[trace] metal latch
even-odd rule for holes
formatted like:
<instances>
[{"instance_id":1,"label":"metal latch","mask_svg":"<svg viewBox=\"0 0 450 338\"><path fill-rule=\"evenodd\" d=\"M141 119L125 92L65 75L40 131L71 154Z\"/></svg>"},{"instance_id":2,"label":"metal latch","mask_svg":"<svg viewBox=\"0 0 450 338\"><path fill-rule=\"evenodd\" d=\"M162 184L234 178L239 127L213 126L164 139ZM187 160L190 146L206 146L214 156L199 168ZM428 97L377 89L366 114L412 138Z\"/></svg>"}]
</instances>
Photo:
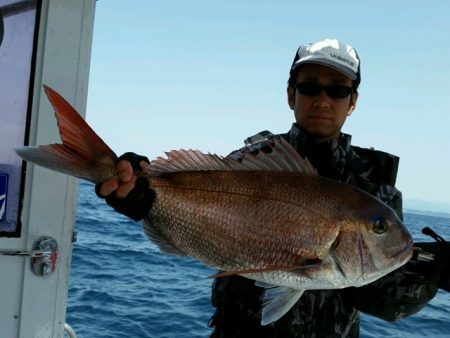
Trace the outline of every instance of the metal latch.
<instances>
[{"instance_id":1,"label":"metal latch","mask_svg":"<svg viewBox=\"0 0 450 338\"><path fill-rule=\"evenodd\" d=\"M56 265L58 253L58 247L57 242L53 239L49 237L42 237L34 243L31 251L0 250L0 255L7 256L21 256L30 257L31 268L35 275L42 277L46 277L52 274L56 269Z\"/></svg>"}]
</instances>

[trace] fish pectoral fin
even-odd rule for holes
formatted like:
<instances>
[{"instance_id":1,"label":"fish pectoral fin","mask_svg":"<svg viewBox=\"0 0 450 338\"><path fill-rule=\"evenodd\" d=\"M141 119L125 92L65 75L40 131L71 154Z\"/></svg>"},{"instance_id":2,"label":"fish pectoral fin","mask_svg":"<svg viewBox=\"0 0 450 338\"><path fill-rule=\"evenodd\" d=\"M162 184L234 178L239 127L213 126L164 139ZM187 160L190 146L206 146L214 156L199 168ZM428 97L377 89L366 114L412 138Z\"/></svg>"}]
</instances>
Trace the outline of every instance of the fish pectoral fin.
<instances>
[{"instance_id":1,"label":"fish pectoral fin","mask_svg":"<svg viewBox=\"0 0 450 338\"><path fill-rule=\"evenodd\" d=\"M304 291L280 286L274 286L263 283L258 283L255 285L264 287L265 289L263 296L262 312L261 319L261 325L267 325L272 323L276 321L289 311L300 298Z\"/></svg>"},{"instance_id":2,"label":"fish pectoral fin","mask_svg":"<svg viewBox=\"0 0 450 338\"><path fill-rule=\"evenodd\" d=\"M260 268L254 268L238 270L228 271L219 272L207 277L210 278L217 278L235 275L239 275L257 273L262 273L280 271L285 271L302 270L306 269L313 268L320 266L321 261L317 260L309 264L289 266L271 266Z\"/></svg>"}]
</instances>

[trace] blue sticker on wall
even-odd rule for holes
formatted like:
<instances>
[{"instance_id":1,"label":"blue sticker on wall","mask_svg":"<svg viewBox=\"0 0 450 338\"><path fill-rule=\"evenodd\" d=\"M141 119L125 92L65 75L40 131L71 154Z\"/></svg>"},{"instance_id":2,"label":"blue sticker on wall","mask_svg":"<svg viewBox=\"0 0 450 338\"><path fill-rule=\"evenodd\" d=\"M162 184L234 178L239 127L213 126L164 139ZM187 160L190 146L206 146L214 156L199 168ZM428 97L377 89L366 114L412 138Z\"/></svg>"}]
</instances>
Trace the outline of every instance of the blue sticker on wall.
<instances>
[{"instance_id":1,"label":"blue sticker on wall","mask_svg":"<svg viewBox=\"0 0 450 338\"><path fill-rule=\"evenodd\" d=\"M4 173L0 173L0 222L5 221L6 217L6 206L7 202L8 182L8 174Z\"/></svg>"}]
</instances>

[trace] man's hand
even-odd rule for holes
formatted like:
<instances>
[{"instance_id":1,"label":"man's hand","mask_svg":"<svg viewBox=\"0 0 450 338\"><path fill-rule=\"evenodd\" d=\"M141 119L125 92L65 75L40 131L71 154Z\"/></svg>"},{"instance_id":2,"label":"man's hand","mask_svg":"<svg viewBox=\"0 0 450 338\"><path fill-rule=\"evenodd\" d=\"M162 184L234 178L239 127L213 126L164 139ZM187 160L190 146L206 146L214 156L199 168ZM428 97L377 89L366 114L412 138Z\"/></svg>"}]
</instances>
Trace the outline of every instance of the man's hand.
<instances>
[{"instance_id":1,"label":"man's hand","mask_svg":"<svg viewBox=\"0 0 450 338\"><path fill-rule=\"evenodd\" d=\"M118 174L102 183L96 184L96 195L105 199L107 203L117 211L127 216L136 221L143 219L149 212L156 196L154 190L149 188L149 182L147 178L138 176L149 161L147 157L128 152L119 157L116 167Z\"/></svg>"}]
</instances>

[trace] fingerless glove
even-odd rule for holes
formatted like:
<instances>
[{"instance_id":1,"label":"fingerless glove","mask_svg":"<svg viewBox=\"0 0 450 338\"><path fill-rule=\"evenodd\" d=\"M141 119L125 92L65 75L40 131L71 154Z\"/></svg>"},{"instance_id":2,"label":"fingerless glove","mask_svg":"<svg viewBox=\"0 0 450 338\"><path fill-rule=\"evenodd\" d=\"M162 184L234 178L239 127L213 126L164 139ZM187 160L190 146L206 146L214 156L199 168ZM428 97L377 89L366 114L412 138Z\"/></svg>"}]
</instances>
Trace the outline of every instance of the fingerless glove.
<instances>
[{"instance_id":1,"label":"fingerless glove","mask_svg":"<svg viewBox=\"0 0 450 338\"><path fill-rule=\"evenodd\" d=\"M114 192L107 196L102 196L100 193L100 189L102 182L96 185L95 189L97 196L103 199L116 211L136 221L142 220L150 211L156 196L155 191L149 188L148 178L140 177L136 181L135 186L125 198L118 198ZM131 152L127 152L118 158L117 162L121 160L128 160L132 166L135 173L141 172L140 162L144 161L149 164L148 158Z\"/></svg>"}]
</instances>

